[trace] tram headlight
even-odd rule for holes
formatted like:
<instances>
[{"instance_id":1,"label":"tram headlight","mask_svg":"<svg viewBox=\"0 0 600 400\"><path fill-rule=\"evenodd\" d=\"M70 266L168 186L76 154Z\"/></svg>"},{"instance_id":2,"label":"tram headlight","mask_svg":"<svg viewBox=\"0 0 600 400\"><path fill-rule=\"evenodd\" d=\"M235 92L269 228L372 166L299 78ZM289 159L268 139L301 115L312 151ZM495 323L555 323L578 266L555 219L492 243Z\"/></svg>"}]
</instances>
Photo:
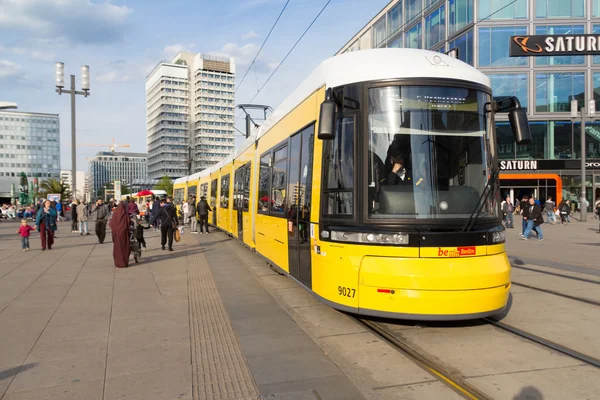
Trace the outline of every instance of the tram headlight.
<instances>
[{"instance_id":1,"label":"tram headlight","mask_svg":"<svg viewBox=\"0 0 600 400\"><path fill-rule=\"evenodd\" d=\"M492 232L492 242L495 243L504 243L505 241L505 230L501 230L501 231Z\"/></svg>"},{"instance_id":2,"label":"tram headlight","mask_svg":"<svg viewBox=\"0 0 600 400\"><path fill-rule=\"evenodd\" d=\"M409 235L405 233L396 233L398 234L384 233L380 234L374 233L363 233L343 231L331 231L331 240L340 242L359 243L374 244L407 245L409 242Z\"/></svg>"}]
</instances>

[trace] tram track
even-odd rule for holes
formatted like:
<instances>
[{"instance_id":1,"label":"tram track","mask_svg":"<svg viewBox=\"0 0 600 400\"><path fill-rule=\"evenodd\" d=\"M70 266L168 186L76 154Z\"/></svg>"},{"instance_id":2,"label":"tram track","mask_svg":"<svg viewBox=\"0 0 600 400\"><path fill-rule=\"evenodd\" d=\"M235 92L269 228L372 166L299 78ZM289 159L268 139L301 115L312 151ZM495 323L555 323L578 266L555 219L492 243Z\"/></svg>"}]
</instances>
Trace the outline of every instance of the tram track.
<instances>
[{"instance_id":1,"label":"tram track","mask_svg":"<svg viewBox=\"0 0 600 400\"><path fill-rule=\"evenodd\" d=\"M600 306L600 302L593 300L579 297L570 295L557 291L538 287L527 284L521 283L512 280L511 284L530 289L561 297L576 301L582 302L588 304L596 306Z\"/></svg>"},{"instance_id":2,"label":"tram track","mask_svg":"<svg viewBox=\"0 0 600 400\"><path fill-rule=\"evenodd\" d=\"M394 348L445 385L466 399L475 400L492 400L492 398L466 381L463 377L450 370L401 339L388 329L375 322L358 317L352 317L360 324L376 335L384 340Z\"/></svg>"},{"instance_id":3,"label":"tram track","mask_svg":"<svg viewBox=\"0 0 600 400\"><path fill-rule=\"evenodd\" d=\"M539 273L547 275L559 277L577 281L594 284L600 285L600 280L589 279L570 275L562 274L557 272L545 271L523 266L518 266L511 263L511 268L516 269L525 270Z\"/></svg>"}]
</instances>

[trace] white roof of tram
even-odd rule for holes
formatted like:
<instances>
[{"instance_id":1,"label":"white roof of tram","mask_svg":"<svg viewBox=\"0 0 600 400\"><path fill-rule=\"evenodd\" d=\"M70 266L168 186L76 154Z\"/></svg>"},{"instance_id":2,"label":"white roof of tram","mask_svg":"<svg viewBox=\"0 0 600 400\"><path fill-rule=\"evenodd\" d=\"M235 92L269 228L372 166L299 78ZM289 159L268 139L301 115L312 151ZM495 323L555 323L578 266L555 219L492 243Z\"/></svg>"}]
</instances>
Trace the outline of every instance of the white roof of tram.
<instances>
[{"instance_id":1,"label":"white roof of tram","mask_svg":"<svg viewBox=\"0 0 600 400\"><path fill-rule=\"evenodd\" d=\"M353 83L408 78L431 78L460 80L480 84L490 88L490 81L488 77L470 65L445 54L426 50L412 49L384 48L358 51L346 53L326 59L275 109L258 129L253 129L251 135L235 153L235 157L250 147L254 142L262 136L311 94L322 87L331 88ZM232 160L232 156L211 167L206 174L214 172Z\"/></svg>"}]
</instances>

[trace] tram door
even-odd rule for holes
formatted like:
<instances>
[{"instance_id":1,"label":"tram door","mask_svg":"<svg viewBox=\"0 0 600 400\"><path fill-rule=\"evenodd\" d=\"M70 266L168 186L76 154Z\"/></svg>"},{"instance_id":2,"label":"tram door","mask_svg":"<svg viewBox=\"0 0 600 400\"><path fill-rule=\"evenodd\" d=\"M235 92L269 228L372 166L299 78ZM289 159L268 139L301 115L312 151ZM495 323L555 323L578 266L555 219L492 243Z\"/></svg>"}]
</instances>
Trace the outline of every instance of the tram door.
<instances>
[{"instance_id":1,"label":"tram door","mask_svg":"<svg viewBox=\"0 0 600 400\"><path fill-rule=\"evenodd\" d=\"M217 208L216 204L217 198L217 179L213 179L211 183L211 191L210 202L209 204L212 210L212 225L216 227L217 225Z\"/></svg>"},{"instance_id":2,"label":"tram door","mask_svg":"<svg viewBox=\"0 0 600 400\"><path fill-rule=\"evenodd\" d=\"M310 126L291 138L289 158L290 162L288 174L289 178L287 193L289 199L288 220L289 270L291 275L309 288L312 288L312 272L310 238L310 216L312 185L312 175L314 132L314 126Z\"/></svg>"}]
</instances>

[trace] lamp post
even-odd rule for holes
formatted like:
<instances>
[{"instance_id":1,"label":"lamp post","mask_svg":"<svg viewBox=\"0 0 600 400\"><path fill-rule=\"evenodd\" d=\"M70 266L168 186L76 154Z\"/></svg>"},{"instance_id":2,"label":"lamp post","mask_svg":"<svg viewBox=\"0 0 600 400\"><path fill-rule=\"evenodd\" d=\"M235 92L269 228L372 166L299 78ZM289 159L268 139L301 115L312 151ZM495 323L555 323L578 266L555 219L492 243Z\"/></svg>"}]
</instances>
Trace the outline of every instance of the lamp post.
<instances>
[{"instance_id":1,"label":"lamp post","mask_svg":"<svg viewBox=\"0 0 600 400\"><path fill-rule=\"evenodd\" d=\"M581 192L580 205L581 221L586 223L587 219L586 183L586 155L585 132L585 121L586 117L585 113L586 109L582 106L580 110L581 114L581 136L580 140L581 148ZM571 100L571 116L573 119L577 118L579 109L577 100ZM588 103L587 115L592 119L595 115L595 100L591 99Z\"/></svg>"},{"instance_id":2,"label":"lamp post","mask_svg":"<svg viewBox=\"0 0 600 400\"><path fill-rule=\"evenodd\" d=\"M75 85L75 75L70 75L70 90L64 90L64 63L60 62L56 62L55 66L56 78L56 92L61 96L63 93L70 94L71 98L71 133L72 147L71 151L72 165L72 190L74 198L77 198L76 173L76 118L75 116L76 108L75 95L82 95L86 97L90 95L89 66L85 65L81 65L81 85L82 91L77 91Z\"/></svg>"},{"instance_id":3,"label":"lamp post","mask_svg":"<svg viewBox=\"0 0 600 400\"><path fill-rule=\"evenodd\" d=\"M0 110L7 109L17 109L17 103L0 101Z\"/></svg>"}]
</instances>

